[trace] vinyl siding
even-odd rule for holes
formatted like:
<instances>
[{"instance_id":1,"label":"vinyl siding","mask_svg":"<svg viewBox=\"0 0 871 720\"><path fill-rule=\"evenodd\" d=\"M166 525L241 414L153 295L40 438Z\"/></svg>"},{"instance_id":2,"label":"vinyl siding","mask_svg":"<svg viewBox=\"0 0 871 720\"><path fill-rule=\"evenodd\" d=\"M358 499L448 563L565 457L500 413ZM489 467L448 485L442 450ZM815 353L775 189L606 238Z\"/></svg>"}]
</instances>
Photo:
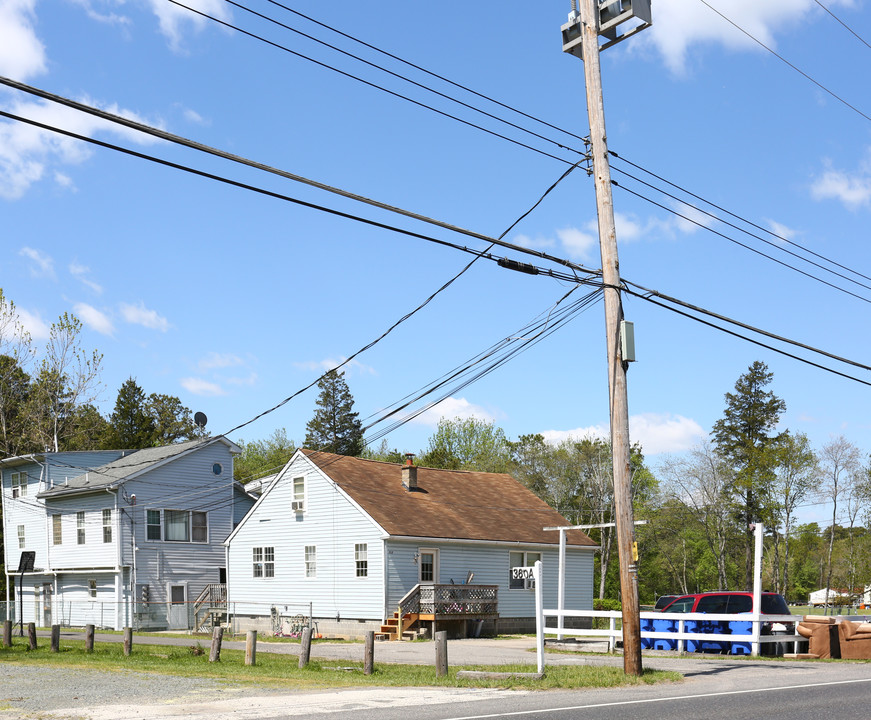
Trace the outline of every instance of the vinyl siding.
<instances>
[{"instance_id":1,"label":"vinyl siding","mask_svg":"<svg viewBox=\"0 0 871 720\"><path fill-rule=\"evenodd\" d=\"M247 517L229 543L228 552L229 599L234 612L245 615L268 615L271 605L303 606L311 602L314 616L359 619L381 618L383 602L383 550L380 529L340 491L305 459L300 457L285 469ZM275 577L253 577L253 548L275 547ZM292 512L293 482L295 477L305 477L305 512ZM367 544L368 577L356 577L355 544ZM316 546L316 577L305 577L305 546Z\"/></svg>"}]
</instances>

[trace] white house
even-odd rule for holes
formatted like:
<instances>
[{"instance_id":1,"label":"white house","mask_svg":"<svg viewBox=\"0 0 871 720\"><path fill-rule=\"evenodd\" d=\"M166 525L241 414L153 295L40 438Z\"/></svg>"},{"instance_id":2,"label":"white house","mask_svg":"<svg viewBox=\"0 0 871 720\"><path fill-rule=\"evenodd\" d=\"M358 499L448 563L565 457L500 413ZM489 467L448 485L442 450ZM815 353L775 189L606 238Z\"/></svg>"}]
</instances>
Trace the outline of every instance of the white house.
<instances>
[{"instance_id":1,"label":"white house","mask_svg":"<svg viewBox=\"0 0 871 720\"><path fill-rule=\"evenodd\" d=\"M11 618L44 626L55 624L81 626L89 623L115 629L131 626L138 629L188 628L193 619L194 600L211 585L226 582L223 542L255 501L233 479L233 458L241 449L222 437L134 451L59 452L27 455L0 460L7 588L6 599Z\"/></svg>"},{"instance_id":2,"label":"white house","mask_svg":"<svg viewBox=\"0 0 871 720\"><path fill-rule=\"evenodd\" d=\"M543 560L545 605L556 606L559 536L543 528L569 525L565 519L510 475L428 469L299 449L264 491L254 507L227 540L228 600L237 627L276 631L275 617L304 611L309 605L319 632L358 635L387 623L402 602L418 593L429 594L428 612L419 608L417 621L452 621L463 633L464 619L498 620L500 631L534 627L534 594L529 581L511 579L511 568ZM568 532L566 608L592 609L594 541L580 531Z\"/></svg>"}]
</instances>

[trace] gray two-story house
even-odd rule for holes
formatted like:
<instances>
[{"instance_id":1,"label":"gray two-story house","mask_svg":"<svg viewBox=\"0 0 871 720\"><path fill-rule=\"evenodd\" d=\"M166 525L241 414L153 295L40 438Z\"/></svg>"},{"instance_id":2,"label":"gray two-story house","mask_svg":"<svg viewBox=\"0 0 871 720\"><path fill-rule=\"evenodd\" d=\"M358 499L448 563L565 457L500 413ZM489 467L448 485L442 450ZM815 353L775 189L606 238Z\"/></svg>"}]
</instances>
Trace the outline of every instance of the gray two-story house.
<instances>
[{"instance_id":1,"label":"gray two-story house","mask_svg":"<svg viewBox=\"0 0 871 720\"><path fill-rule=\"evenodd\" d=\"M194 622L194 603L209 586L226 582L223 542L255 502L233 478L233 458L241 450L224 436L135 451L58 452L25 455L1 460L5 567L9 618L44 626L54 624L142 629L189 628Z\"/></svg>"}]
</instances>

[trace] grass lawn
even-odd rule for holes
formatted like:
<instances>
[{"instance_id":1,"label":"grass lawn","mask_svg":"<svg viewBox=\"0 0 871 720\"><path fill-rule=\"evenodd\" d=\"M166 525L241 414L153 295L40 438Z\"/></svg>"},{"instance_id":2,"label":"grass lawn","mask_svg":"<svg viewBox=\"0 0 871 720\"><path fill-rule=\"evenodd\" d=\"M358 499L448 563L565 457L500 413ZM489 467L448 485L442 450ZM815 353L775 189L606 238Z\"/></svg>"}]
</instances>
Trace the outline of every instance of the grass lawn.
<instances>
[{"instance_id":1,"label":"grass lawn","mask_svg":"<svg viewBox=\"0 0 871 720\"><path fill-rule=\"evenodd\" d=\"M40 646L34 651L27 650L27 639L15 637L11 648L0 648L0 666L4 663L92 669L104 671L132 671L212 679L235 684L251 684L292 690L376 686L427 686L538 689L618 686L681 681L680 673L646 670L641 678L625 676L621 668L596 666L556 666L547 668L544 679L520 678L476 679L456 677L459 670L483 670L491 672L535 673L535 665L488 667L464 666L450 667L447 677L437 677L435 666L375 663L373 675L363 675L361 662L312 660L306 668L299 669L298 656L258 653L256 666L244 665L244 651L222 649L220 662L209 663L209 644L193 641L189 647L134 644L130 657L125 657L120 643L97 643L93 653L85 653L84 641L65 641L59 653L52 653L45 638L41 638Z\"/></svg>"}]
</instances>

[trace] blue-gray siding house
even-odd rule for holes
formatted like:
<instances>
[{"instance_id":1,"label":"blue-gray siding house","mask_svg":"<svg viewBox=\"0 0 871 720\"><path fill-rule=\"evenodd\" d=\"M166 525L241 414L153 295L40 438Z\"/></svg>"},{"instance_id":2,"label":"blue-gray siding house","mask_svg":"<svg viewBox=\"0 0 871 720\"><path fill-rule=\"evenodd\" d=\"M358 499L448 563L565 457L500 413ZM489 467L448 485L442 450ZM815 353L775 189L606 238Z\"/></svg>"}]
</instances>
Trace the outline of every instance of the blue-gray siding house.
<instances>
[{"instance_id":1,"label":"blue-gray siding house","mask_svg":"<svg viewBox=\"0 0 871 720\"><path fill-rule=\"evenodd\" d=\"M467 598L461 585L471 585L496 598L499 629L532 627L534 622L534 593L529 581L511 580L511 568L543 561L545 606L556 607L559 534L543 528L570 525L562 516L507 474L438 470L300 450L265 488L258 502L227 540L228 598L236 627L281 632L280 618L310 611L320 632L358 636L389 621L401 602L416 589L445 586L445 598ZM592 609L594 553L598 546L580 530L567 532L566 608ZM435 611L450 616L449 603ZM482 611L482 618L493 622L493 613Z\"/></svg>"},{"instance_id":2,"label":"blue-gray siding house","mask_svg":"<svg viewBox=\"0 0 871 720\"><path fill-rule=\"evenodd\" d=\"M241 450L226 438L218 437L135 451L63 452L34 454L0 460L7 596L10 618L43 626L54 624L143 629L188 628L193 621L193 602L209 585L226 582L223 542L255 502L233 478L233 458ZM23 575L16 572L28 555L32 562Z\"/></svg>"}]
</instances>

